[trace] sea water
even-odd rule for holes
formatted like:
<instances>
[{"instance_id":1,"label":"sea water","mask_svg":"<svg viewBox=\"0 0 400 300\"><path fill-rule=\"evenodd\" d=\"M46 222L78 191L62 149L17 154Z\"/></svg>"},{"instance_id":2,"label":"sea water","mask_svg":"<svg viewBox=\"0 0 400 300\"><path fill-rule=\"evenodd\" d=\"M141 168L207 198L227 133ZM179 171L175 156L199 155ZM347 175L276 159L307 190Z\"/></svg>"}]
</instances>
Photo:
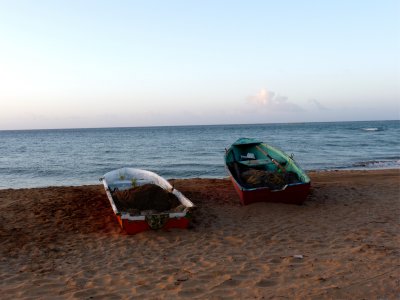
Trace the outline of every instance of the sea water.
<instances>
[{"instance_id":1,"label":"sea water","mask_svg":"<svg viewBox=\"0 0 400 300\"><path fill-rule=\"evenodd\" d=\"M0 131L0 188L11 188L97 184L100 177L107 172L122 167L134 167L153 171L166 178L191 178L195 177L220 178L227 176L224 166L224 152L234 141L241 137L257 138L290 154L294 154L295 161L305 170L362 169L400 168L400 121L390 121L265 124L243 125L178 126L158 127L79 129Z\"/></svg>"}]
</instances>

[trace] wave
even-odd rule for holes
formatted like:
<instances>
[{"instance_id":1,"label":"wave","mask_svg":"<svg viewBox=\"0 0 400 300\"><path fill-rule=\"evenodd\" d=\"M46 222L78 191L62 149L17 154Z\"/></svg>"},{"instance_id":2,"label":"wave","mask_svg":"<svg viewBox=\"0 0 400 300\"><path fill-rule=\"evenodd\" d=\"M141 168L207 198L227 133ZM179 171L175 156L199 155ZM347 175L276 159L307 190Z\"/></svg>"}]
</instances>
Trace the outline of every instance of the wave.
<instances>
[{"instance_id":1,"label":"wave","mask_svg":"<svg viewBox=\"0 0 400 300\"><path fill-rule=\"evenodd\" d=\"M385 130L383 128L375 127L368 127L366 128L362 128L363 131L373 132L377 131L381 131Z\"/></svg>"},{"instance_id":2,"label":"wave","mask_svg":"<svg viewBox=\"0 0 400 300\"><path fill-rule=\"evenodd\" d=\"M371 161L359 162L353 164L352 168L372 169L383 169L400 168L400 160L375 160Z\"/></svg>"}]
</instances>

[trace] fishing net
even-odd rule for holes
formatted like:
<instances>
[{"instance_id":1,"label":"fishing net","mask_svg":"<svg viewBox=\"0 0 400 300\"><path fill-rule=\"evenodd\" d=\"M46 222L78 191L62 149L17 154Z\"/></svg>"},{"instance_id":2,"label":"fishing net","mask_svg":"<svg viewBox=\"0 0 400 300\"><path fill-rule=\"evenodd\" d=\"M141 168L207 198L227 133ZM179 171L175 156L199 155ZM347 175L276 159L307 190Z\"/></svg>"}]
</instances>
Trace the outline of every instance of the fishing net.
<instances>
[{"instance_id":1,"label":"fishing net","mask_svg":"<svg viewBox=\"0 0 400 300\"><path fill-rule=\"evenodd\" d=\"M179 211L183 207L176 196L155 184L147 184L122 191L117 190L111 193L116 205L119 210L128 212L134 215L148 215L153 213L157 213L169 211Z\"/></svg>"},{"instance_id":2,"label":"fishing net","mask_svg":"<svg viewBox=\"0 0 400 300\"><path fill-rule=\"evenodd\" d=\"M264 170L251 169L244 171L241 175L241 179L247 186L251 188L262 187L267 187L274 190L277 189L282 189L285 185L297 182L299 182L298 177L295 172L287 172L283 173L266 171Z\"/></svg>"},{"instance_id":3,"label":"fishing net","mask_svg":"<svg viewBox=\"0 0 400 300\"><path fill-rule=\"evenodd\" d=\"M167 214L159 214L157 215L146 215L145 219L151 229L159 229L164 227L164 226L167 222L169 218L169 215Z\"/></svg>"}]
</instances>

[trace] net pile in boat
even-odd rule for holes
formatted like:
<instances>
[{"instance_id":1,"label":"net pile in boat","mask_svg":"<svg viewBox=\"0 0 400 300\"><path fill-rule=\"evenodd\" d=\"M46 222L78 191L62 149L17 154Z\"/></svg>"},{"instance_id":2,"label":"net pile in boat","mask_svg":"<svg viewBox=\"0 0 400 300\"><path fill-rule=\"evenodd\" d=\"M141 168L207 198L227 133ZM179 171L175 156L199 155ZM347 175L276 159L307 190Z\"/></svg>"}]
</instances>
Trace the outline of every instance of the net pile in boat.
<instances>
[{"instance_id":1,"label":"net pile in boat","mask_svg":"<svg viewBox=\"0 0 400 300\"><path fill-rule=\"evenodd\" d=\"M112 196L118 209L136 215L145 215L155 213L174 211L180 211L184 209L184 207L175 195L154 184L146 184L144 185L121 191L117 190L112 192Z\"/></svg>"},{"instance_id":2,"label":"net pile in boat","mask_svg":"<svg viewBox=\"0 0 400 300\"><path fill-rule=\"evenodd\" d=\"M287 172L283 173L266 171L264 170L251 169L244 171L241 175L241 179L247 186L252 188L261 187L267 187L271 189L282 189L285 185L297 182L299 182L297 175L293 172Z\"/></svg>"}]
</instances>

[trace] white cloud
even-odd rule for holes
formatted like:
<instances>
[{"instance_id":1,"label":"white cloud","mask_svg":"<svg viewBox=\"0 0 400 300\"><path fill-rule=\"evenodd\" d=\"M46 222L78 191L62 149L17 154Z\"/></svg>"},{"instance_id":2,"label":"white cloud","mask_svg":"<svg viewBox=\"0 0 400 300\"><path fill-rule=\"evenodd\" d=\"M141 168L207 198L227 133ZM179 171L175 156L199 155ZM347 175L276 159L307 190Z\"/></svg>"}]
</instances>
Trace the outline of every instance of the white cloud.
<instances>
[{"instance_id":1,"label":"white cloud","mask_svg":"<svg viewBox=\"0 0 400 300\"><path fill-rule=\"evenodd\" d=\"M258 105L269 105L274 97L275 97L275 93L274 93L263 88L254 96L250 97L249 100L250 102L255 104Z\"/></svg>"},{"instance_id":2,"label":"white cloud","mask_svg":"<svg viewBox=\"0 0 400 300\"><path fill-rule=\"evenodd\" d=\"M294 112L303 111L303 108L298 105L294 103L289 101L287 97L279 95L272 91L266 90L268 89L263 88L255 95L248 98L248 102L253 104L267 109L271 111L279 111Z\"/></svg>"}]
</instances>

